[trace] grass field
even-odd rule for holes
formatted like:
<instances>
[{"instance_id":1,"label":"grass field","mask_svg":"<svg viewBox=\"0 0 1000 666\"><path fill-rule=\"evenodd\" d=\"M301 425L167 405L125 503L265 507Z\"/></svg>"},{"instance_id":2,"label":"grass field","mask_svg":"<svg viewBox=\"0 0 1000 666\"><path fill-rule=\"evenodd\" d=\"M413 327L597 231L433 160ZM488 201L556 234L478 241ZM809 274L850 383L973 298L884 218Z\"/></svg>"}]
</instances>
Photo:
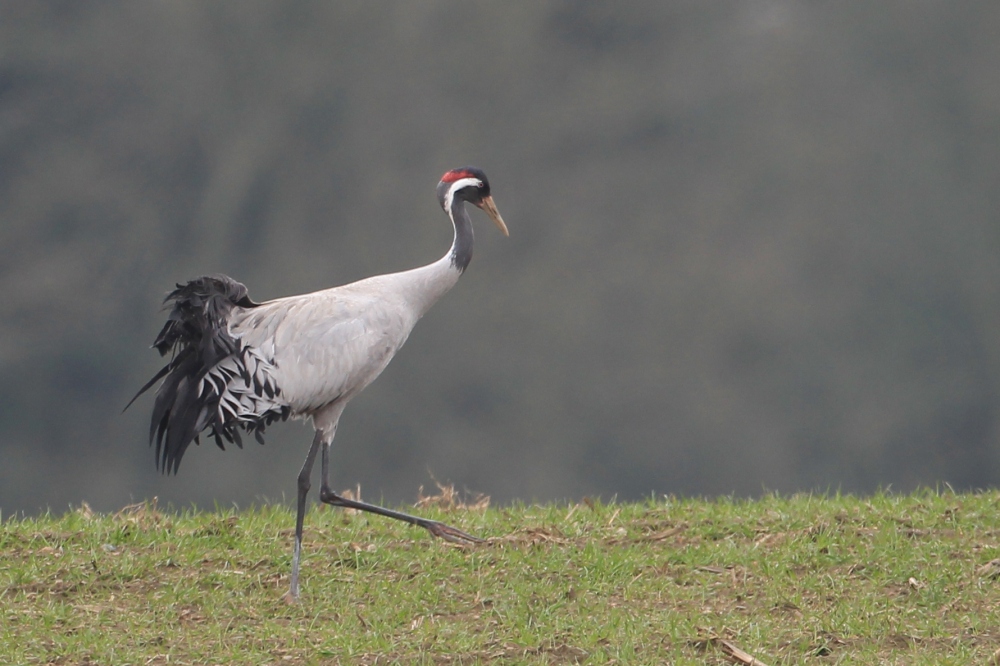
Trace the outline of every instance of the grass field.
<instances>
[{"instance_id":1,"label":"grass field","mask_svg":"<svg viewBox=\"0 0 1000 666\"><path fill-rule=\"evenodd\" d=\"M84 508L58 516L4 520L0 534L0 664L374 664L579 663L766 664L995 664L1000 636L1000 493L957 494L925 491L910 495L764 497L754 501L657 499L637 504L594 503L496 508L462 506L447 492L415 510L489 539L485 545L459 548L433 539L423 531L377 517L317 509L307 516L301 603L285 603L294 515L285 506L269 506L241 511L171 512L146 503L111 515L97 515Z\"/></svg>"}]
</instances>

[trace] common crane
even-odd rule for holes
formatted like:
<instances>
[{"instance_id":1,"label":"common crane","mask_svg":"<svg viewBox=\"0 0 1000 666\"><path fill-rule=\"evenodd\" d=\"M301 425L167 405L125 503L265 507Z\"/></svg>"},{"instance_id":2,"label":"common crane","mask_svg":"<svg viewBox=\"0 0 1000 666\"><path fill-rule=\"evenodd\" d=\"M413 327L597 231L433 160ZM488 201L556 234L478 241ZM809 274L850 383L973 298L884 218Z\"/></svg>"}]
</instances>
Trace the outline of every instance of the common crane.
<instances>
[{"instance_id":1,"label":"common crane","mask_svg":"<svg viewBox=\"0 0 1000 666\"><path fill-rule=\"evenodd\" d=\"M346 404L381 373L404 343L415 324L442 295L452 288L468 265L473 253L473 230L465 203L483 209L505 236L509 233L492 199L490 185L483 171L471 166L446 171L437 186L438 201L455 226L451 249L440 260L412 270L377 276L325 290L258 303L251 300L244 285L224 275L207 275L177 286L164 300L173 309L153 345L163 356L172 355L168 363L134 396L133 401L161 380L152 409L150 444L155 443L157 468L166 473L176 473L186 449L206 431L223 450L225 441L242 446L240 430L254 434L260 443L266 426L289 417L311 419L316 432L297 480L297 513L289 599L298 599L303 526L311 473L318 452L322 450L322 482L319 497L325 504L379 514L425 528L433 535L455 543L476 543L482 540L448 525L338 495L329 486L329 451Z\"/></svg>"}]
</instances>

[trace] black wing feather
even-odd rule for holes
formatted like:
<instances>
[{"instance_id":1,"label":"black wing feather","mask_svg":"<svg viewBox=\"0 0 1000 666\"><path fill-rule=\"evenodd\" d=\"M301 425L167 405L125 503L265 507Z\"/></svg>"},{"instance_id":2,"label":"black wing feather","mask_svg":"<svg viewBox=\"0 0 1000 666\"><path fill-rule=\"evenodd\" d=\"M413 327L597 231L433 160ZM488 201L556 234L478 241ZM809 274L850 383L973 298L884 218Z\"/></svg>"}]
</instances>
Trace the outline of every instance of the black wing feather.
<instances>
[{"instance_id":1,"label":"black wing feather","mask_svg":"<svg viewBox=\"0 0 1000 666\"><path fill-rule=\"evenodd\" d=\"M213 389L198 395L202 379L219 363L230 357L235 357L237 370L232 376L240 376L248 387L252 384L259 395L261 388L249 372L245 361L248 348L228 333L228 319L235 308L251 308L259 305L250 299L244 285L224 275L209 275L177 286L165 299L165 306L172 306L166 322L152 345L162 356L171 355L171 359L132 399L127 407L162 378L153 407L150 426L150 445L155 443L157 468L166 473L176 473L185 451L192 442L197 444L199 432L211 427L211 434L219 448L224 449L223 439L242 447L239 428L253 433L262 444L265 426L288 417L290 412L287 407L258 415L257 420L221 419L219 404L225 387L211 381Z\"/></svg>"}]
</instances>

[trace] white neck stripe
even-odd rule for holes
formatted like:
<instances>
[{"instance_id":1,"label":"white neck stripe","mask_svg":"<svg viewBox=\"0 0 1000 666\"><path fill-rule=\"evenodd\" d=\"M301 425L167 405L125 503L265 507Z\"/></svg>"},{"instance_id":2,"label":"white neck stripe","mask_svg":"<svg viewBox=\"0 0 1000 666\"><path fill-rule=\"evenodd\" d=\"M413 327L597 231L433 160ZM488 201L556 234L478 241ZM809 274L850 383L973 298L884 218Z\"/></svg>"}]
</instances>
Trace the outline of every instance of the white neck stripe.
<instances>
[{"instance_id":1,"label":"white neck stripe","mask_svg":"<svg viewBox=\"0 0 1000 666\"><path fill-rule=\"evenodd\" d=\"M454 194L461 189L471 186L478 187L482 187L482 181L476 178L469 177L455 180L448 189L445 195L445 209L450 215Z\"/></svg>"}]
</instances>

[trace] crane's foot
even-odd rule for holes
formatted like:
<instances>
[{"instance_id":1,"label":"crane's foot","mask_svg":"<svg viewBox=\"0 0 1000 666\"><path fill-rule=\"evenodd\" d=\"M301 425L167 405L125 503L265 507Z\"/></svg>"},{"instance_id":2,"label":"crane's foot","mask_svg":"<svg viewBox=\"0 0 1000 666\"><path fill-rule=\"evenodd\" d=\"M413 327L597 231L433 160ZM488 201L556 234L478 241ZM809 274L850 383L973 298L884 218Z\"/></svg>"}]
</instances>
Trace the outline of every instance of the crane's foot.
<instances>
[{"instance_id":1,"label":"crane's foot","mask_svg":"<svg viewBox=\"0 0 1000 666\"><path fill-rule=\"evenodd\" d=\"M433 536L440 538L451 543L466 545L473 544L485 543L484 539L474 536L443 523L436 521L426 520L421 526L425 527Z\"/></svg>"}]
</instances>

